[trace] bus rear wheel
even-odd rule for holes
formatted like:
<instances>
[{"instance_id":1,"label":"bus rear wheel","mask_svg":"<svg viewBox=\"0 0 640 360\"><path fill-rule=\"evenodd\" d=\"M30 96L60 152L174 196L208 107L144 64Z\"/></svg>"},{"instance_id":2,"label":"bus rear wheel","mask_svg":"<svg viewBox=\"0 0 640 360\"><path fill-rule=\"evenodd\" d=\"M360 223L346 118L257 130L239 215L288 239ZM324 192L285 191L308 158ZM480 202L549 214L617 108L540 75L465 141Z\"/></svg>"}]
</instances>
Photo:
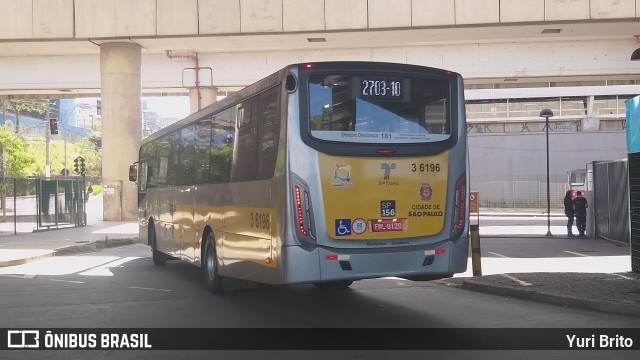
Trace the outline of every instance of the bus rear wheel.
<instances>
[{"instance_id":1,"label":"bus rear wheel","mask_svg":"<svg viewBox=\"0 0 640 360\"><path fill-rule=\"evenodd\" d=\"M166 255L161 252L157 250L157 241L155 233L155 228L153 223L150 223L149 232L149 236L151 241L152 253L152 259L154 264L158 266L164 265L168 259Z\"/></svg>"},{"instance_id":2,"label":"bus rear wheel","mask_svg":"<svg viewBox=\"0 0 640 360\"><path fill-rule=\"evenodd\" d=\"M205 255L203 261L203 271L206 282L207 287L210 292L215 293L219 293L223 292L223 281L222 277L218 274L218 266L217 255L215 245L215 241L212 233L209 233L207 237L205 248Z\"/></svg>"},{"instance_id":3,"label":"bus rear wheel","mask_svg":"<svg viewBox=\"0 0 640 360\"><path fill-rule=\"evenodd\" d=\"M344 280L342 281L335 281L316 283L313 284L316 288L321 289L342 289L347 288L354 283L350 280Z\"/></svg>"}]
</instances>

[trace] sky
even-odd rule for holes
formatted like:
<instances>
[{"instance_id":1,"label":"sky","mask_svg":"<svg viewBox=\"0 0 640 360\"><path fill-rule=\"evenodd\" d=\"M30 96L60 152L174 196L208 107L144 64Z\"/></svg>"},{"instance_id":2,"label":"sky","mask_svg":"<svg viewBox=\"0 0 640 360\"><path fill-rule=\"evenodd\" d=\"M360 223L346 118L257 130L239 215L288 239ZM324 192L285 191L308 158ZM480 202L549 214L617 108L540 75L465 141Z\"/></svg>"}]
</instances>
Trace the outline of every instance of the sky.
<instances>
[{"instance_id":1,"label":"sky","mask_svg":"<svg viewBox=\"0 0 640 360\"><path fill-rule=\"evenodd\" d=\"M147 102L147 109L157 113L164 118L173 118L182 119L189 115L190 107L189 97L185 96L174 96L172 97L144 97L143 100Z\"/></svg>"},{"instance_id":2,"label":"sky","mask_svg":"<svg viewBox=\"0 0 640 360\"><path fill-rule=\"evenodd\" d=\"M142 100L147 102L147 109L157 113L164 118L173 118L182 119L189 115L189 98L186 96L167 96L163 97L143 97ZM94 105L99 98L80 98L75 101L79 103Z\"/></svg>"}]
</instances>

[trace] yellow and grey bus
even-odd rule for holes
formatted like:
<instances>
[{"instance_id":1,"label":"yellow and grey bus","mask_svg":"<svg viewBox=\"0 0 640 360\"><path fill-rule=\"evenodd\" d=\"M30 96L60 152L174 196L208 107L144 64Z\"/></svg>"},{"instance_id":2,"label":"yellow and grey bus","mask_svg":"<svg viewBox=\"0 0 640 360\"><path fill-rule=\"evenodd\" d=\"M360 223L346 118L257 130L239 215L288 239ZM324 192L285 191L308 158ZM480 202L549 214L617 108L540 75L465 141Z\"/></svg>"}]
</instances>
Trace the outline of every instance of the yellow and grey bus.
<instances>
[{"instance_id":1,"label":"yellow and grey bus","mask_svg":"<svg viewBox=\"0 0 640 360\"><path fill-rule=\"evenodd\" d=\"M225 279L238 279L267 284L313 284L320 287L347 287L357 280L392 276L415 280L429 280L447 277L466 270L468 255L468 158L462 77L455 72L413 65L369 62L318 62L291 65L143 139L138 162L131 166L130 178L138 183L140 239L151 247L153 262L159 265L175 258L201 267L210 291L222 292Z\"/></svg>"}]
</instances>

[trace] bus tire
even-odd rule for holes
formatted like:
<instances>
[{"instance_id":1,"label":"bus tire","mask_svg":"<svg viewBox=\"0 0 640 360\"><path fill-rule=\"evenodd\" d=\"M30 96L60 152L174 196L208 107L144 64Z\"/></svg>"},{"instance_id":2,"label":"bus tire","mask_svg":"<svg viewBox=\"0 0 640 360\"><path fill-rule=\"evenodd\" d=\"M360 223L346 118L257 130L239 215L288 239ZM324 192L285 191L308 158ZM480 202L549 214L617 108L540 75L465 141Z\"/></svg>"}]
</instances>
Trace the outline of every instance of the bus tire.
<instances>
[{"instance_id":1,"label":"bus tire","mask_svg":"<svg viewBox=\"0 0 640 360\"><path fill-rule=\"evenodd\" d=\"M223 293L223 280L218 271L218 263L214 237L211 231L207 236L205 248L205 255L203 261L203 271L206 282L207 289L213 293Z\"/></svg>"},{"instance_id":2,"label":"bus tire","mask_svg":"<svg viewBox=\"0 0 640 360\"><path fill-rule=\"evenodd\" d=\"M152 258L153 262L156 266L160 266L165 265L168 259L167 256L158 250L157 249L157 241L155 233L155 227L153 223L150 223L149 232L149 236L151 244L152 250Z\"/></svg>"},{"instance_id":3,"label":"bus tire","mask_svg":"<svg viewBox=\"0 0 640 360\"><path fill-rule=\"evenodd\" d=\"M353 282L352 280L344 280L342 281L335 281L325 282L315 283L313 284L316 288L321 289L342 289L347 288L354 283Z\"/></svg>"}]
</instances>

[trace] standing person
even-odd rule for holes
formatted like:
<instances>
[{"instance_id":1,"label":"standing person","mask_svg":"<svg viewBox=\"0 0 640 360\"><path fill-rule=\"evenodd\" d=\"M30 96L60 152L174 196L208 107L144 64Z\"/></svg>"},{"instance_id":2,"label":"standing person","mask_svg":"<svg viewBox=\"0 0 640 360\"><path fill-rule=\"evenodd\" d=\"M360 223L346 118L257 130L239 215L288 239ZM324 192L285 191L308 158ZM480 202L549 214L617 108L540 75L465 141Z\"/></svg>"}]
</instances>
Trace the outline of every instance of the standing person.
<instances>
[{"instance_id":1,"label":"standing person","mask_svg":"<svg viewBox=\"0 0 640 360\"><path fill-rule=\"evenodd\" d=\"M582 195L582 191L576 191L576 198L574 201L574 207L576 219L576 226L579 233L579 237L585 238L586 222L586 210L588 207L587 200Z\"/></svg>"},{"instance_id":2,"label":"standing person","mask_svg":"<svg viewBox=\"0 0 640 360\"><path fill-rule=\"evenodd\" d=\"M91 185L90 184L87 190L85 202L88 202L89 198L89 196L93 193L93 189Z\"/></svg>"},{"instance_id":3,"label":"standing person","mask_svg":"<svg viewBox=\"0 0 640 360\"><path fill-rule=\"evenodd\" d=\"M575 213L574 208L572 196L572 191L568 190L564 198L564 208L565 214L568 219L567 224L567 236L572 237L576 236L572 233L572 228L573 226Z\"/></svg>"}]
</instances>

